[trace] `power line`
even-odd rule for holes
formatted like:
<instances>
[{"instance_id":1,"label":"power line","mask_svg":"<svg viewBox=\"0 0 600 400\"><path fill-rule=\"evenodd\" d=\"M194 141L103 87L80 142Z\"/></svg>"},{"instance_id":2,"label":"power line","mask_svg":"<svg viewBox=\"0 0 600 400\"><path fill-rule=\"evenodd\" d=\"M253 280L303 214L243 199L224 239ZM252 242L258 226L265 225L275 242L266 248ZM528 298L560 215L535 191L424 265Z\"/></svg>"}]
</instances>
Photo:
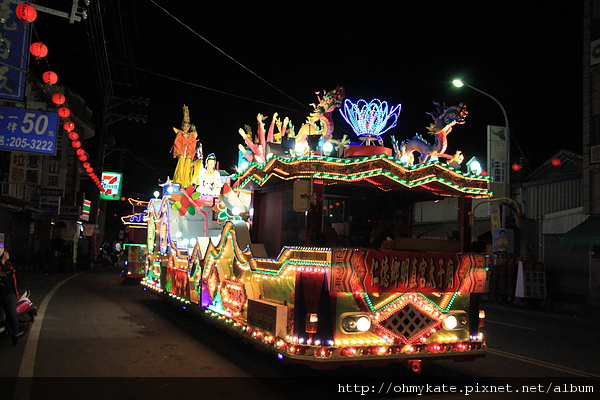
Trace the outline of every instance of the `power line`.
<instances>
[{"instance_id":1,"label":"power line","mask_svg":"<svg viewBox=\"0 0 600 400\"><path fill-rule=\"evenodd\" d=\"M191 28L161 6L157 4L154 0L150 0L155 6L164 12L180 24L186 28L194 34L203 40L212 47L228 58L235 63L259 79L291 100L305 107L306 106L266 80L236 60L231 56L198 33Z\"/></svg>"},{"instance_id":2,"label":"power line","mask_svg":"<svg viewBox=\"0 0 600 400\"><path fill-rule=\"evenodd\" d=\"M299 113L305 113L307 110L300 110L259 100L213 88L164 74L144 68L132 65L122 61L115 60L111 58L110 61L145 73L194 87L232 97L259 104L265 105ZM82 49L63 42L59 42L64 46L74 50L96 56L96 52L89 52ZM48 39L52 42L57 42L50 39Z\"/></svg>"}]
</instances>

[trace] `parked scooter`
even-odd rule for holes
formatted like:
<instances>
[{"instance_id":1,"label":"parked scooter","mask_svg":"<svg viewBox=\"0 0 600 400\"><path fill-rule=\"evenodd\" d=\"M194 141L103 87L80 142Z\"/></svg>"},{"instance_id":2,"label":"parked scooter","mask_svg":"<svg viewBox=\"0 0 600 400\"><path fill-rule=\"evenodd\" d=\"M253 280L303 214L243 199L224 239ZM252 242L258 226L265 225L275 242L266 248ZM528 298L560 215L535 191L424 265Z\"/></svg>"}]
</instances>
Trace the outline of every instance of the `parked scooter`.
<instances>
[{"instance_id":1,"label":"parked scooter","mask_svg":"<svg viewBox=\"0 0 600 400\"><path fill-rule=\"evenodd\" d=\"M37 307L35 307L29 298L31 290L27 289L20 298L17 304L18 325L19 327L17 337L23 337L28 331L32 322L37 314ZM5 328L6 316L3 310L0 307L0 335L5 335L6 327Z\"/></svg>"},{"instance_id":2,"label":"parked scooter","mask_svg":"<svg viewBox=\"0 0 600 400\"><path fill-rule=\"evenodd\" d=\"M107 246L103 246L100 250L100 252L97 259L100 264L104 267L113 268L117 268L122 266L123 256L123 251L117 252L113 251Z\"/></svg>"}]
</instances>

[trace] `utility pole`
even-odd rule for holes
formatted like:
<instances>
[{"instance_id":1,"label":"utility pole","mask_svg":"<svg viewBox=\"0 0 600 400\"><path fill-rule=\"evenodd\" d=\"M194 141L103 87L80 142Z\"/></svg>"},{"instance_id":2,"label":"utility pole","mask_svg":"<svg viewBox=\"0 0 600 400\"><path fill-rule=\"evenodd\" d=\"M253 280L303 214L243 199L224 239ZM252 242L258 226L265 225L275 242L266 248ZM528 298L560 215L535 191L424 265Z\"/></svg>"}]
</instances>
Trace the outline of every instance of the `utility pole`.
<instances>
[{"instance_id":1,"label":"utility pole","mask_svg":"<svg viewBox=\"0 0 600 400\"><path fill-rule=\"evenodd\" d=\"M36 4L30 4L38 11L57 16L68 19L71 24L75 22L79 22L83 19L87 19L87 10L83 7L79 7L79 0L73 0L71 9L70 13L65 12L56 10ZM91 0L82 0L85 7L89 6Z\"/></svg>"},{"instance_id":2,"label":"utility pole","mask_svg":"<svg viewBox=\"0 0 600 400\"><path fill-rule=\"evenodd\" d=\"M103 109L103 114L100 139L98 143L97 154L97 158L104 168L105 159L108 154L106 152L106 140L109 133L109 128L114 124L126 120L136 122L147 123L147 115L143 115L121 112L126 110L126 105L149 106L149 99L145 98L121 97L104 94ZM98 206L101 211L98 220L98 225L102 232L105 232L106 222L106 216L107 200L102 200L98 199ZM112 150L119 153L119 166L118 170L122 172L124 149L114 149ZM113 85L112 81L108 84Z\"/></svg>"},{"instance_id":3,"label":"utility pole","mask_svg":"<svg viewBox=\"0 0 600 400\"><path fill-rule=\"evenodd\" d=\"M112 96L109 98L115 102L107 108L107 124L111 125L115 123L126 119L130 121L146 123L147 121L147 115L141 115L137 114L135 115L130 113L126 114L115 112L113 112L116 108L124 104L142 105L147 107L149 104L149 99L145 98L127 98Z\"/></svg>"}]
</instances>

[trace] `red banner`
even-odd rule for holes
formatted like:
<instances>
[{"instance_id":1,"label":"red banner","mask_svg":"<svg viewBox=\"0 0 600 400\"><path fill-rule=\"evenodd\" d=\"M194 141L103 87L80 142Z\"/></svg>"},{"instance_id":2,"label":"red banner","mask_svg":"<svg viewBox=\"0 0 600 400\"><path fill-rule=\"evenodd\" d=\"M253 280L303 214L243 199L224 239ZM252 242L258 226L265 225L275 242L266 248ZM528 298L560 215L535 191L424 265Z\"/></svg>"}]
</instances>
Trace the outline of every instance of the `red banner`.
<instances>
[{"instance_id":1,"label":"red banner","mask_svg":"<svg viewBox=\"0 0 600 400\"><path fill-rule=\"evenodd\" d=\"M352 250L352 255L343 257L340 253L338 259L334 264L337 268L334 287L336 291L354 291L358 288L351 289L353 280L366 292L373 293L426 292L457 292L465 281L470 279L468 274L471 268L479 269L482 263L478 261L476 256L451 253L413 252L362 250ZM350 275L340 274L346 267L352 267ZM464 288L474 291L482 291L482 288Z\"/></svg>"}]
</instances>

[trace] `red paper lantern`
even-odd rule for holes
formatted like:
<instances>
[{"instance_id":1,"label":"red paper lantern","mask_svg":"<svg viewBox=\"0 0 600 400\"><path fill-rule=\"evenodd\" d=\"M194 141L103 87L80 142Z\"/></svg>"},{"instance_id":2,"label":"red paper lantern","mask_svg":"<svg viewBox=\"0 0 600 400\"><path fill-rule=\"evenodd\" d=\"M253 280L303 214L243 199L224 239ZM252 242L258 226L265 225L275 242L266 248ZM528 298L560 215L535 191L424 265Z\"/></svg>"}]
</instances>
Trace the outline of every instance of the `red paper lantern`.
<instances>
[{"instance_id":1,"label":"red paper lantern","mask_svg":"<svg viewBox=\"0 0 600 400\"><path fill-rule=\"evenodd\" d=\"M88 158L87 155L83 154L84 155L79 156L79 160L83 162L86 161L87 161Z\"/></svg>"},{"instance_id":2,"label":"red paper lantern","mask_svg":"<svg viewBox=\"0 0 600 400\"><path fill-rule=\"evenodd\" d=\"M65 103L66 99L63 93L56 93L52 95L52 101L57 105L61 105Z\"/></svg>"},{"instance_id":3,"label":"red paper lantern","mask_svg":"<svg viewBox=\"0 0 600 400\"><path fill-rule=\"evenodd\" d=\"M74 130L75 129L75 125L72 121L68 121L63 124L64 131L70 132Z\"/></svg>"},{"instance_id":4,"label":"red paper lantern","mask_svg":"<svg viewBox=\"0 0 600 400\"><path fill-rule=\"evenodd\" d=\"M71 144L73 148L80 148L81 146L81 142L78 140L73 140Z\"/></svg>"},{"instance_id":5,"label":"red paper lantern","mask_svg":"<svg viewBox=\"0 0 600 400\"><path fill-rule=\"evenodd\" d=\"M34 21L37 17L37 11L32 5L25 3L18 5L15 9L15 13L17 17L24 23L30 23Z\"/></svg>"},{"instance_id":6,"label":"red paper lantern","mask_svg":"<svg viewBox=\"0 0 600 400\"><path fill-rule=\"evenodd\" d=\"M84 169L90 168L91 166L92 165L88 162L84 162L82 166L83 166Z\"/></svg>"},{"instance_id":7,"label":"red paper lantern","mask_svg":"<svg viewBox=\"0 0 600 400\"><path fill-rule=\"evenodd\" d=\"M52 71L46 71L43 75L43 81L48 84L51 85L56 84L58 79L58 77L56 73Z\"/></svg>"},{"instance_id":8,"label":"red paper lantern","mask_svg":"<svg viewBox=\"0 0 600 400\"><path fill-rule=\"evenodd\" d=\"M553 158L551 161L551 163L553 166L557 166L561 165L561 159L557 158Z\"/></svg>"},{"instance_id":9,"label":"red paper lantern","mask_svg":"<svg viewBox=\"0 0 600 400\"><path fill-rule=\"evenodd\" d=\"M36 42L31 44L30 49L31 54L36 57L37 61L38 60L48 55L48 49L46 45L41 42Z\"/></svg>"},{"instance_id":10,"label":"red paper lantern","mask_svg":"<svg viewBox=\"0 0 600 400\"><path fill-rule=\"evenodd\" d=\"M488 172L486 171L482 171L481 176L488 176Z\"/></svg>"},{"instance_id":11,"label":"red paper lantern","mask_svg":"<svg viewBox=\"0 0 600 400\"><path fill-rule=\"evenodd\" d=\"M85 169L88 174L89 174L93 172L93 168L92 167L88 167L86 168Z\"/></svg>"},{"instance_id":12,"label":"red paper lantern","mask_svg":"<svg viewBox=\"0 0 600 400\"><path fill-rule=\"evenodd\" d=\"M79 136L77 132L70 132L68 136L70 140L78 140L79 138Z\"/></svg>"},{"instance_id":13,"label":"red paper lantern","mask_svg":"<svg viewBox=\"0 0 600 400\"><path fill-rule=\"evenodd\" d=\"M76 154L79 156L85 155L85 150L81 148L80 148L76 150Z\"/></svg>"},{"instance_id":14,"label":"red paper lantern","mask_svg":"<svg viewBox=\"0 0 600 400\"><path fill-rule=\"evenodd\" d=\"M69 117L71 113L69 108L65 107L62 107L58 109L58 113L60 117L65 118Z\"/></svg>"},{"instance_id":15,"label":"red paper lantern","mask_svg":"<svg viewBox=\"0 0 600 400\"><path fill-rule=\"evenodd\" d=\"M521 170L522 166L520 164L516 163L512 165L512 169L513 171L517 171Z\"/></svg>"},{"instance_id":16,"label":"red paper lantern","mask_svg":"<svg viewBox=\"0 0 600 400\"><path fill-rule=\"evenodd\" d=\"M126 198L125 197L121 197L120 201L121 200L122 201L126 201Z\"/></svg>"}]
</instances>

